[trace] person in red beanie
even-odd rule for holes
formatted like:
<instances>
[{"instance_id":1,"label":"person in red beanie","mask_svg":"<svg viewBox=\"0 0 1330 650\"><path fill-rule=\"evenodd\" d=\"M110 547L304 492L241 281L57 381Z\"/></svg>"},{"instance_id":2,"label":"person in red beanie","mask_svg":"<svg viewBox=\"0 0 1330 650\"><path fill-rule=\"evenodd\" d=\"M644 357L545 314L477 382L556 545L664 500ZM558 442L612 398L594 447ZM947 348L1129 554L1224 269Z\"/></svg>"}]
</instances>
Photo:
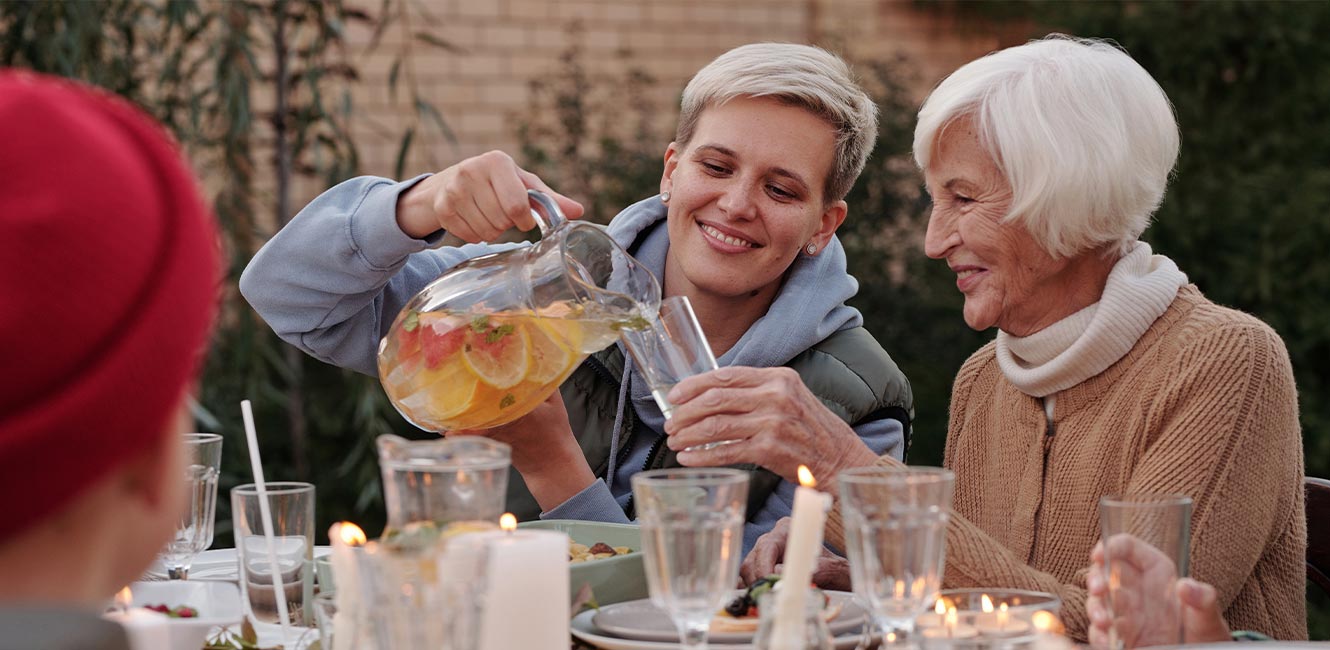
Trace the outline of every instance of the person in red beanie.
<instances>
[{"instance_id":1,"label":"person in red beanie","mask_svg":"<svg viewBox=\"0 0 1330 650\"><path fill-rule=\"evenodd\" d=\"M118 589L136 579L170 537L184 502L182 433L192 428L187 401L199 372L215 310L220 267L216 226L177 147L161 127L132 105L109 94L65 80L12 70L0 70L0 648L123 648L123 632L96 616Z\"/></svg>"}]
</instances>

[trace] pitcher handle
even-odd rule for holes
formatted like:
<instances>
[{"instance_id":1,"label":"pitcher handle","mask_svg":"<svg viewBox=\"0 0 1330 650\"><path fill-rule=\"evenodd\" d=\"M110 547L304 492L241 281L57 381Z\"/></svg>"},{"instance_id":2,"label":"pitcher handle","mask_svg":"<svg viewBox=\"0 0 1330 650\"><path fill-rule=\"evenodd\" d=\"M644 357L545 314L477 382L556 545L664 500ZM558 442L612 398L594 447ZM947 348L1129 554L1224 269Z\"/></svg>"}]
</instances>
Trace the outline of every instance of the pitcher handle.
<instances>
[{"instance_id":1,"label":"pitcher handle","mask_svg":"<svg viewBox=\"0 0 1330 650\"><path fill-rule=\"evenodd\" d=\"M535 219L543 237L566 222L567 220L555 201L540 191L527 189L532 214Z\"/></svg>"}]
</instances>

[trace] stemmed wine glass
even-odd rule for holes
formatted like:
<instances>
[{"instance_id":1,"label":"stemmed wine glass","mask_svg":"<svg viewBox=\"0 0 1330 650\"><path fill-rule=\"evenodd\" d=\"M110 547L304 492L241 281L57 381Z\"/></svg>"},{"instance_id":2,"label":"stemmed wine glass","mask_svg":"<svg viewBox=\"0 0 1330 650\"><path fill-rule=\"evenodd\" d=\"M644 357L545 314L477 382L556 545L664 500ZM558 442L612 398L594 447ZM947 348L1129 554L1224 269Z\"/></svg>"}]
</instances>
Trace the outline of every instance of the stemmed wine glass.
<instances>
[{"instance_id":1,"label":"stemmed wine glass","mask_svg":"<svg viewBox=\"0 0 1330 650\"><path fill-rule=\"evenodd\" d=\"M706 649L711 617L723 604L737 582L749 479L749 474L743 470L678 468L640 472L631 479L642 534L644 558L650 597L653 604L669 613L679 631L682 647L686 650Z\"/></svg>"},{"instance_id":2,"label":"stemmed wine glass","mask_svg":"<svg viewBox=\"0 0 1330 650\"><path fill-rule=\"evenodd\" d=\"M208 433L190 433L184 435L187 460L185 477L188 505L182 513L173 538L161 553L160 557L170 579L186 579L193 561L199 553L210 546L213 542L217 485L221 459L222 435Z\"/></svg>"},{"instance_id":3,"label":"stemmed wine glass","mask_svg":"<svg viewBox=\"0 0 1330 650\"><path fill-rule=\"evenodd\" d=\"M869 467L847 470L838 476L853 590L868 606L883 635L893 631L897 643L910 644L915 618L935 603L940 590L945 558L945 536L954 486L954 474L946 469L923 467L894 468Z\"/></svg>"}]
</instances>

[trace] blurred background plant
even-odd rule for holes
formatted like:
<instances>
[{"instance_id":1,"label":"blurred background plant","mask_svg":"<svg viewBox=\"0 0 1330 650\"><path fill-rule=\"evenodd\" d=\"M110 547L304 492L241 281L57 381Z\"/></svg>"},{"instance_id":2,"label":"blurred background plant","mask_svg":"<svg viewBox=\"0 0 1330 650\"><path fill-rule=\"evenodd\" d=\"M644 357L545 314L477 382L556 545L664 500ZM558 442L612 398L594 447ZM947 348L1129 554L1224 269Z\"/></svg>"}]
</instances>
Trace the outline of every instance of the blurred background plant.
<instances>
[{"instance_id":1,"label":"blurred background plant","mask_svg":"<svg viewBox=\"0 0 1330 650\"><path fill-rule=\"evenodd\" d=\"M88 80L135 101L164 122L184 144L222 219L231 266L224 311L200 396L200 425L228 434L222 490L249 479L236 401L253 398L269 476L317 483L319 527L350 517L375 534L384 520L372 439L385 431L420 437L388 405L375 379L328 367L279 342L235 293L234 280L259 245L294 213L292 182L327 187L360 171L362 164L347 124L367 118L352 99L360 64L346 53L345 28L354 21L372 26L371 50L390 29L407 37L392 40L385 92L403 119L376 127L375 136L395 144L394 174L399 178L448 165L448 148L422 146L425 137L455 143L450 123L425 97L415 61L420 52L466 53L424 25L440 24L425 2L385 0L372 13L339 0L0 2L0 63ZM1330 477L1330 363L1330 260L1321 253L1330 243L1330 128L1323 119L1330 93L1330 3L1209 2L973 3L948 0L913 4L955 17L955 29L983 30L996 23L1028 27L1030 38L1057 31L1116 39L1155 77L1174 102L1183 132L1182 155L1169 193L1145 239L1174 259L1212 299L1255 314L1275 327L1289 347L1300 391L1307 473ZM909 153L917 101L916 65L899 57L854 62L880 106L882 123L876 152L850 196L851 216L840 233L862 287L855 301L868 326L911 378L917 401L911 463L940 464L951 381L963 360L993 335L969 331L960 318L961 298L945 265L921 255L927 203ZM525 106L511 123L522 163L588 207L588 218L605 223L619 209L656 191L673 108L660 100L681 88L662 88L631 48L621 47L611 65L590 65L583 25L572 22L568 48L547 70L532 70ZM1330 639L1330 603L1310 593L1312 639ZM228 545L229 516L219 509L219 545ZM276 180L259 176L271 158ZM837 50L834 34L818 41Z\"/></svg>"}]
</instances>

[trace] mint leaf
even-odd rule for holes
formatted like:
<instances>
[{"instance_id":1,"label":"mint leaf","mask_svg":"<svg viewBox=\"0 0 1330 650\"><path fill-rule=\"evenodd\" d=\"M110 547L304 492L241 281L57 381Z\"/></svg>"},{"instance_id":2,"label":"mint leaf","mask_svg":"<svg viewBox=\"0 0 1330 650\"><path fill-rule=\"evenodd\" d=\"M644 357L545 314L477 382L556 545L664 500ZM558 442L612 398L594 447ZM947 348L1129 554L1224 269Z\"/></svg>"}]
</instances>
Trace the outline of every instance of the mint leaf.
<instances>
[{"instance_id":1,"label":"mint leaf","mask_svg":"<svg viewBox=\"0 0 1330 650\"><path fill-rule=\"evenodd\" d=\"M488 315L482 315L484 314L473 317L470 326L472 331L478 334L484 332L489 326L489 319Z\"/></svg>"},{"instance_id":2,"label":"mint leaf","mask_svg":"<svg viewBox=\"0 0 1330 650\"><path fill-rule=\"evenodd\" d=\"M504 409L511 406L516 402L516 397L511 393L507 393L501 400L499 404L499 409Z\"/></svg>"},{"instance_id":3,"label":"mint leaf","mask_svg":"<svg viewBox=\"0 0 1330 650\"><path fill-rule=\"evenodd\" d=\"M410 332L416 330L419 325L419 314L417 311L411 310L405 318L403 327L405 331Z\"/></svg>"},{"instance_id":4,"label":"mint leaf","mask_svg":"<svg viewBox=\"0 0 1330 650\"><path fill-rule=\"evenodd\" d=\"M514 330L514 326L511 324L505 324L492 329L485 335L485 342L488 344L492 344L497 342L506 336L510 335Z\"/></svg>"}]
</instances>

